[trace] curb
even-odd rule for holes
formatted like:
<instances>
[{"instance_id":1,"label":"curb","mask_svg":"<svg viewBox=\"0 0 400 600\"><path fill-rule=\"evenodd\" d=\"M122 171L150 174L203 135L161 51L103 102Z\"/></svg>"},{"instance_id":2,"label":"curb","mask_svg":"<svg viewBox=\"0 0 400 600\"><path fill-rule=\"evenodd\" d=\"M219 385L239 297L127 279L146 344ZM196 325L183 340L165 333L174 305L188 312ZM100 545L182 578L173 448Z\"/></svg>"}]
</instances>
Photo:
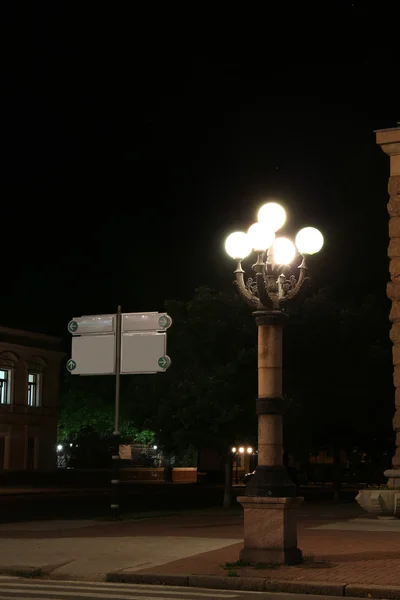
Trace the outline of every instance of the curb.
<instances>
[{"instance_id":1,"label":"curb","mask_svg":"<svg viewBox=\"0 0 400 600\"><path fill-rule=\"evenodd\" d=\"M30 578L37 578L42 576L44 571L39 567L35 567L25 566L15 567L11 566L9 567L0 567L0 575L8 575L17 577Z\"/></svg>"},{"instance_id":2,"label":"curb","mask_svg":"<svg viewBox=\"0 0 400 600\"><path fill-rule=\"evenodd\" d=\"M106 581L113 582L155 585L167 585L174 586L247 591L308 594L329 596L362 597L390 600L400 600L400 586L389 586L369 584L329 583L319 581L303 580L294 581L253 577L229 577L201 575L185 575L141 573L126 573L119 571L106 573Z\"/></svg>"},{"instance_id":3,"label":"curb","mask_svg":"<svg viewBox=\"0 0 400 600\"><path fill-rule=\"evenodd\" d=\"M391 585L385 586L370 584L348 584L346 587L346 596L370 597L378 599L397 600L400 598L400 586L395 586Z\"/></svg>"}]
</instances>

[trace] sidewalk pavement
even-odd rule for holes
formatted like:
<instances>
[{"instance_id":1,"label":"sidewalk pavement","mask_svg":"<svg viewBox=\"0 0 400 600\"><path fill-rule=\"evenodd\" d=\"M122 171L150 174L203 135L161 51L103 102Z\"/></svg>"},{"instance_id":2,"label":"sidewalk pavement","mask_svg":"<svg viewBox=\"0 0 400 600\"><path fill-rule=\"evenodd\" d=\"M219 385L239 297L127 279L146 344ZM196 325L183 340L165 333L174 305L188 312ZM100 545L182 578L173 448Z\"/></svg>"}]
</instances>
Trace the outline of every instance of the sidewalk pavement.
<instances>
[{"instance_id":1,"label":"sidewalk pavement","mask_svg":"<svg viewBox=\"0 0 400 600\"><path fill-rule=\"evenodd\" d=\"M107 488L104 487L92 488L64 487L53 487L55 488L47 487L31 487L27 486L23 487L0 487L0 497L3 496L37 495L50 494L82 493L90 492L103 491Z\"/></svg>"},{"instance_id":2,"label":"sidewalk pavement","mask_svg":"<svg viewBox=\"0 0 400 600\"><path fill-rule=\"evenodd\" d=\"M164 583L205 587L311 593L341 596L364 596L400 600L400 520L371 520L354 504L333 506L304 504L299 513L298 537L305 559L302 565L274 567L260 564L257 568L237 564L240 549L243 544L243 516L240 508L225 513L221 510L185 511L174 515L151 517L145 515L135 520L117 522L91 521L54 521L0 525L0 572L29 576L41 575L49 578L121 581L140 583Z\"/></svg>"}]
</instances>

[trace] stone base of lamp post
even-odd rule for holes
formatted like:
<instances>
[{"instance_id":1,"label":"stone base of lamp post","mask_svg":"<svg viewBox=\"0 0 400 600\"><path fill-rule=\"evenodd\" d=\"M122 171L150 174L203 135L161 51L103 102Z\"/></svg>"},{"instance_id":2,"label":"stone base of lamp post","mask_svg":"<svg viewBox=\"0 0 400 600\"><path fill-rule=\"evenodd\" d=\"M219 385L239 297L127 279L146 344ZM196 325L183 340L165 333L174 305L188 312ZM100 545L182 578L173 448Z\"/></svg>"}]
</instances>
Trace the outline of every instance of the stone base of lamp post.
<instances>
[{"instance_id":1,"label":"stone base of lamp post","mask_svg":"<svg viewBox=\"0 0 400 600\"><path fill-rule=\"evenodd\" d=\"M288 498L293 498L297 496L297 486L293 483L284 466L270 466L258 465L254 473L246 486L246 496Z\"/></svg>"},{"instance_id":2,"label":"stone base of lamp post","mask_svg":"<svg viewBox=\"0 0 400 600\"><path fill-rule=\"evenodd\" d=\"M237 499L244 509L244 547L240 554L240 559L252 563L261 563L293 565L302 562L302 552L297 546L297 510L304 498L284 497L256 497L244 496Z\"/></svg>"},{"instance_id":3,"label":"stone base of lamp post","mask_svg":"<svg viewBox=\"0 0 400 600\"><path fill-rule=\"evenodd\" d=\"M389 469L385 471L384 472L384 476L388 478L388 480L387 484L389 488L393 488L400 489L400 470L396 469Z\"/></svg>"}]
</instances>

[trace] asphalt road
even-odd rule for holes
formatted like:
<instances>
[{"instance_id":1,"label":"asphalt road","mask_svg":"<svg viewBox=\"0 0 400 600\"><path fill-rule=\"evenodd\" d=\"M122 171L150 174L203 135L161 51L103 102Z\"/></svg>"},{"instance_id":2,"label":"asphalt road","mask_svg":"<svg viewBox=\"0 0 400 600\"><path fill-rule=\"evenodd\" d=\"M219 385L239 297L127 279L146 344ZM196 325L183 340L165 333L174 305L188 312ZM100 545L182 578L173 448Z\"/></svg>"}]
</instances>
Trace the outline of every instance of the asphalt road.
<instances>
[{"instance_id":1,"label":"asphalt road","mask_svg":"<svg viewBox=\"0 0 400 600\"><path fill-rule=\"evenodd\" d=\"M110 515L110 508L111 498L110 491L88 490L77 491L61 490L59 492L4 495L0 495L0 523L33 520L75 518L73 519L100 517ZM218 507L222 505L222 490L213 486L196 486L186 485L166 486L162 485L152 486L135 484L131 486L124 486L120 499L121 512L131 514L135 512Z\"/></svg>"},{"instance_id":2,"label":"asphalt road","mask_svg":"<svg viewBox=\"0 0 400 600\"><path fill-rule=\"evenodd\" d=\"M83 519L109 516L111 499L110 490L84 490L80 491L60 490L59 492L4 495L0 495L0 523L52 519ZM223 496L223 491L221 486L161 484L157 485L143 485L136 483L122 486L120 504L122 513L131 515L137 512L150 511L162 511L188 509L202 509L222 506ZM314 492L303 494L308 503L332 503L332 495L324 491L318 493ZM342 496L342 502L354 503L355 492ZM234 488L234 495L240 495L244 494L244 488ZM232 504L236 503L235 497Z\"/></svg>"},{"instance_id":3,"label":"asphalt road","mask_svg":"<svg viewBox=\"0 0 400 600\"><path fill-rule=\"evenodd\" d=\"M339 600L339 597L329 596L318 596L298 594L287 594L260 592L247 592L224 590L218 590L164 586L157 586L126 584L117 584L89 582L57 581L47 581L41 580L35 581L4 577L0 577L0 592L2 600L10 599L19 600L90 600L100 599L109 600L247 600Z\"/></svg>"}]
</instances>

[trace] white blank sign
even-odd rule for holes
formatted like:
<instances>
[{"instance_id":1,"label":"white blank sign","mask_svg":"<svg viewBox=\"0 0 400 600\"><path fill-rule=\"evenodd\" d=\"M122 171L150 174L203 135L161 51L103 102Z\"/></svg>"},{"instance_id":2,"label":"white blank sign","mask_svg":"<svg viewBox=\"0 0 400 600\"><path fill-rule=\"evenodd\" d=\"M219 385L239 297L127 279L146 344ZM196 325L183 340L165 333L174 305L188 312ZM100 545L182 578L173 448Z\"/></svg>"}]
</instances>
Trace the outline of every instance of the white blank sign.
<instances>
[{"instance_id":1,"label":"white blank sign","mask_svg":"<svg viewBox=\"0 0 400 600\"><path fill-rule=\"evenodd\" d=\"M166 355L166 333L145 332L147 333L124 333L122 337L121 360L121 373L125 374L132 373L152 373L164 371L158 364L158 360Z\"/></svg>"},{"instance_id":2,"label":"white blank sign","mask_svg":"<svg viewBox=\"0 0 400 600\"><path fill-rule=\"evenodd\" d=\"M73 336L72 341L72 358L76 363L76 367L71 373L75 375L103 375L115 373L115 337L112 333L111 335L87 336Z\"/></svg>"},{"instance_id":3,"label":"white blank sign","mask_svg":"<svg viewBox=\"0 0 400 600\"><path fill-rule=\"evenodd\" d=\"M113 333L115 330L115 315L110 314L106 315L99 315L78 317L73 319L78 325L77 329L74 333L74 335L103 334Z\"/></svg>"},{"instance_id":4,"label":"white blank sign","mask_svg":"<svg viewBox=\"0 0 400 600\"><path fill-rule=\"evenodd\" d=\"M163 328L159 326L158 322L161 316L158 312L153 312L151 313L127 313L122 315L122 331L125 332L157 331Z\"/></svg>"}]
</instances>

